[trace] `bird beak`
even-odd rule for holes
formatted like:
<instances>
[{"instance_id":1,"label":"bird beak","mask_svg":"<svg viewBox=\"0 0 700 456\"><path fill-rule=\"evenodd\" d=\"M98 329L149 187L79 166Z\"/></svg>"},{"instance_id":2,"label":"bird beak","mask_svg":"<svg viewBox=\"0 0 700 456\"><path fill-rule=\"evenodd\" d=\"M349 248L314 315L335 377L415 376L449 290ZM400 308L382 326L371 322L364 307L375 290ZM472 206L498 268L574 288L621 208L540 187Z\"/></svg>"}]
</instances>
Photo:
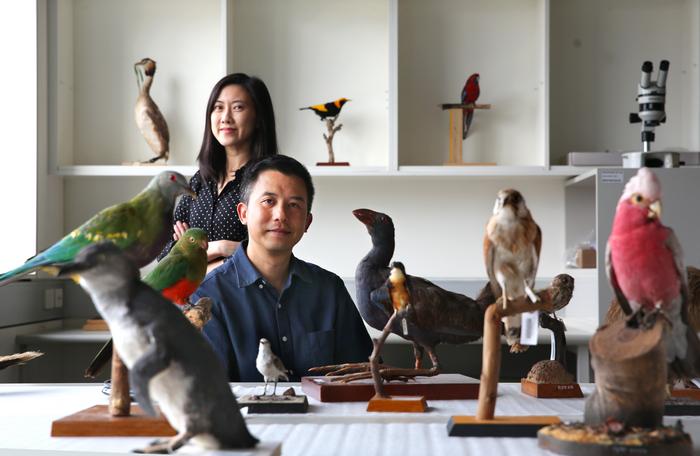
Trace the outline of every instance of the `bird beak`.
<instances>
[{"instance_id":1,"label":"bird beak","mask_svg":"<svg viewBox=\"0 0 700 456\"><path fill-rule=\"evenodd\" d=\"M374 217L374 211L367 209L357 209L353 211L353 215L365 225L372 225Z\"/></svg>"},{"instance_id":2,"label":"bird beak","mask_svg":"<svg viewBox=\"0 0 700 456\"><path fill-rule=\"evenodd\" d=\"M200 243L200 247L201 245L202 249L207 250L208 248L208 242L209 241L203 240Z\"/></svg>"},{"instance_id":3,"label":"bird beak","mask_svg":"<svg viewBox=\"0 0 700 456\"><path fill-rule=\"evenodd\" d=\"M196 200L198 198L196 193L192 190L190 186L186 186L184 190L185 194L189 195L191 197Z\"/></svg>"},{"instance_id":4,"label":"bird beak","mask_svg":"<svg viewBox=\"0 0 700 456\"><path fill-rule=\"evenodd\" d=\"M76 262L69 262L55 265L55 270L57 271L56 276L61 277L71 277L76 283L79 282L80 277L80 273L88 269L89 267L86 263Z\"/></svg>"},{"instance_id":5,"label":"bird beak","mask_svg":"<svg viewBox=\"0 0 700 456\"><path fill-rule=\"evenodd\" d=\"M656 219L654 218L660 219L662 211L661 201L657 200L649 206L649 211L647 217L650 219Z\"/></svg>"}]
</instances>

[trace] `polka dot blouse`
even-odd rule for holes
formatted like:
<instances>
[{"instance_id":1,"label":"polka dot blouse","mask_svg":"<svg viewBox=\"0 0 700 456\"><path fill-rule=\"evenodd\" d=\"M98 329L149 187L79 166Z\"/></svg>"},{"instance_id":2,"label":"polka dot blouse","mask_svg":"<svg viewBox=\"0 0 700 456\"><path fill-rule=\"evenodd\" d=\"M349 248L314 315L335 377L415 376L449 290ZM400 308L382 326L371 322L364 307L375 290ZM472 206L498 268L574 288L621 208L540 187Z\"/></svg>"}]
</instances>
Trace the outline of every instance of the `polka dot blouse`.
<instances>
[{"instance_id":1,"label":"polka dot blouse","mask_svg":"<svg viewBox=\"0 0 700 456\"><path fill-rule=\"evenodd\" d=\"M181 221L187 223L190 228L198 227L206 231L210 241L224 240L241 241L247 237L247 228L239 220L236 209L237 205L240 201L240 185L245 166L237 170L235 179L227 183L222 192L218 194L217 182L212 180L204 182L198 170L190 181L190 186L198 196L196 200L186 194L181 198L175 210L174 221ZM166 256L175 242L172 238L172 226L170 240L158 257L159 261Z\"/></svg>"}]
</instances>

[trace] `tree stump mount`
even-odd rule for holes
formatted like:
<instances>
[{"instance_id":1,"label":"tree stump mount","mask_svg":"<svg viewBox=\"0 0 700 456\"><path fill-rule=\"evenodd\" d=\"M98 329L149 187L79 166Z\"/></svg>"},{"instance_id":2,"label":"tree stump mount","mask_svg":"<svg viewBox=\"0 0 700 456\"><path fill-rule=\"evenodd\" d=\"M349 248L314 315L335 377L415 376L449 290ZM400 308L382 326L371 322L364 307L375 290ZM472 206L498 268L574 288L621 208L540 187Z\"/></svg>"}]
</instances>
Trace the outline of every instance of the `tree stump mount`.
<instances>
[{"instance_id":1,"label":"tree stump mount","mask_svg":"<svg viewBox=\"0 0 700 456\"><path fill-rule=\"evenodd\" d=\"M343 125L342 124L334 125L337 119L337 115L336 117L329 117L324 120L327 129L327 133L322 134L327 147L328 155L328 162L317 162L316 165L319 166L348 166L351 164L348 162L336 162L332 143L335 133L341 129Z\"/></svg>"},{"instance_id":2,"label":"tree stump mount","mask_svg":"<svg viewBox=\"0 0 700 456\"><path fill-rule=\"evenodd\" d=\"M625 321L620 321L601 327L595 334L589 344L592 366L595 372L596 382L596 389L586 402L584 420L587 425L598 425L611 418L630 426L653 428L661 426L666 395L667 365L663 336L666 322L659 318L651 329L628 328Z\"/></svg>"}]
</instances>

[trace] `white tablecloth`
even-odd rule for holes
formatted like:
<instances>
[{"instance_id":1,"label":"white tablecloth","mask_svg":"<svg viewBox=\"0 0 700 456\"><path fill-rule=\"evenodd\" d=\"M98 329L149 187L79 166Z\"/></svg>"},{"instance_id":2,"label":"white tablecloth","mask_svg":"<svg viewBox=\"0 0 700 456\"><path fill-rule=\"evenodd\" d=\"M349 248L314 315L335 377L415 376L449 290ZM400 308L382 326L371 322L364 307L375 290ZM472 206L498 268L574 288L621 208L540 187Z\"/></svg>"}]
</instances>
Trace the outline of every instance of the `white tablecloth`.
<instances>
[{"instance_id":1,"label":"white tablecloth","mask_svg":"<svg viewBox=\"0 0 700 456\"><path fill-rule=\"evenodd\" d=\"M469 454L494 456L503 454L524 455L544 455L551 454L539 449L535 438L459 438L447 436L446 425L450 415L474 415L478 401L429 401L429 411L423 414L365 413L366 403L320 403L309 397L309 413L302 415L245 415L250 429L263 443L252 454L273 454L281 442L282 455L304 455L363 456L397 454L403 456L445 454ZM46 456L80 452L79 456L94 454L126 453L133 449L145 446L153 438L73 437L51 438L50 431L52 421L93 405L107 403L107 397L101 394L101 385L48 385L0 384L0 455L19 454L42 454ZM581 419L584 405L584 399L537 399L521 394L519 384L500 384L496 415L557 415L566 420ZM700 455L700 419L693 417L682 417L686 430L693 435L696 453ZM262 391L262 387L243 384L232 386L237 395ZM189 444L180 451L190 454L199 450ZM592 391L592 385L581 385L586 395ZM248 454L232 452L209 452L204 454ZM667 424L675 423L676 418L667 418ZM280 392L290 385L279 384ZM34 451L17 453L17 449Z\"/></svg>"}]
</instances>

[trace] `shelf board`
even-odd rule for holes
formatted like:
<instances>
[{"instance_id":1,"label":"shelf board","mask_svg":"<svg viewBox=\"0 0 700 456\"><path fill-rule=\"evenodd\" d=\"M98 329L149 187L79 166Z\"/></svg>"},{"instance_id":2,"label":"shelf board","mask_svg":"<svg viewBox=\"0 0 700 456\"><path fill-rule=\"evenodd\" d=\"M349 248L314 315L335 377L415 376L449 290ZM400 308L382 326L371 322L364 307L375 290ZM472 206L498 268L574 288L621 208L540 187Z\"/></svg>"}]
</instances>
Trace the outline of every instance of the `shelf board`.
<instances>
[{"instance_id":1,"label":"shelf board","mask_svg":"<svg viewBox=\"0 0 700 456\"><path fill-rule=\"evenodd\" d=\"M176 171L186 176L192 176L197 170L197 166L169 165L145 165L141 166L137 165L74 165L72 166L60 166L52 173L61 176L77 177L100 176L154 176L165 170Z\"/></svg>"},{"instance_id":2,"label":"shelf board","mask_svg":"<svg viewBox=\"0 0 700 456\"><path fill-rule=\"evenodd\" d=\"M540 166L400 166L397 174L407 176L462 176L485 177L566 177L576 176L591 169L586 167L554 166L550 167Z\"/></svg>"},{"instance_id":3,"label":"shelf board","mask_svg":"<svg viewBox=\"0 0 700 456\"><path fill-rule=\"evenodd\" d=\"M400 166L398 171L379 166L374 167L350 166L337 167L323 166L308 166L311 175L315 177L337 176L358 177L381 177L454 176L487 177L568 177L577 176L581 173L590 172L590 168L562 166L554 166L549 168L541 166ZM59 176L74 177L107 176L153 176L165 170L177 171L186 176L192 176L197 170L197 166L171 165L149 165L145 166L131 165L75 165L60 167L52 173Z\"/></svg>"},{"instance_id":4,"label":"shelf board","mask_svg":"<svg viewBox=\"0 0 700 456\"><path fill-rule=\"evenodd\" d=\"M594 182L594 178L597 172L597 168L582 168L582 172L579 174L572 177L566 181L565 186L586 185L592 185Z\"/></svg>"}]
</instances>

